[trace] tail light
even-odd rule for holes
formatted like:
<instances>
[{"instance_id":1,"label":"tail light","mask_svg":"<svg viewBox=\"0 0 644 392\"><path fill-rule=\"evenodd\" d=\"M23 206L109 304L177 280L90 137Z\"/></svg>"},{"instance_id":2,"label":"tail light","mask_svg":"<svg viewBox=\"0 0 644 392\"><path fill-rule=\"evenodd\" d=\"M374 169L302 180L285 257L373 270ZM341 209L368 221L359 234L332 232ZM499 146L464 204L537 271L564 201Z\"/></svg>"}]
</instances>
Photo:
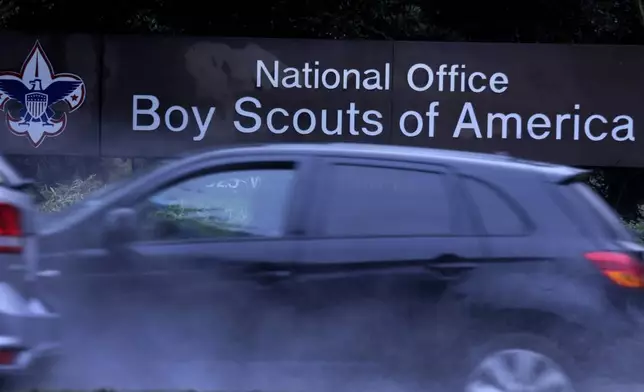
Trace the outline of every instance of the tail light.
<instances>
[{"instance_id":1,"label":"tail light","mask_svg":"<svg viewBox=\"0 0 644 392\"><path fill-rule=\"evenodd\" d=\"M19 209L12 205L0 203L0 253L20 253L22 250L21 238L22 234L21 215Z\"/></svg>"},{"instance_id":2,"label":"tail light","mask_svg":"<svg viewBox=\"0 0 644 392\"><path fill-rule=\"evenodd\" d=\"M601 272L604 275L617 285L630 288L644 288L644 267L640 261L634 257L626 253L618 252L598 251L596 252L590 252L585 254L585 258L593 263Z\"/></svg>"},{"instance_id":3,"label":"tail light","mask_svg":"<svg viewBox=\"0 0 644 392\"><path fill-rule=\"evenodd\" d=\"M4 348L0 349L0 366L4 366L11 365L15 363L18 356L23 350L22 350L18 348Z\"/></svg>"}]
</instances>

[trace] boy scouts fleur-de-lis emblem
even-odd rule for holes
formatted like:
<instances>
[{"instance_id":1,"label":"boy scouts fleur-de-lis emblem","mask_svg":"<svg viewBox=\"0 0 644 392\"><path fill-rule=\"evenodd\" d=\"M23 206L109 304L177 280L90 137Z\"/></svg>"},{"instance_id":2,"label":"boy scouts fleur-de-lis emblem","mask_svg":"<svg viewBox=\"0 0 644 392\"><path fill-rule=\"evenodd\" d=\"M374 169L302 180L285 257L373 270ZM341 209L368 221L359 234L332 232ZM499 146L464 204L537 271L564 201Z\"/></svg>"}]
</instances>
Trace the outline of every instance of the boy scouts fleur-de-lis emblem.
<instances>
[{"instance_id":1,"label":"boy scouts fleur-de-lis emblem","mask_svg":"<svg viewBox=\"0 0 644 392\"><path fill-rule=\"evenodd\" d=\"M6 115L6 122L9 129L15 135L27 137L35 147L40 146L46 137L58 136L64 131L67 124L67 114L73 112L83 105L86 94L84 82L78 75L67 73L55 74L50 62L38 41L37 41L24 62L19 73L8 71L0 72L0 108Z\"/></svg>"}]
</instances>

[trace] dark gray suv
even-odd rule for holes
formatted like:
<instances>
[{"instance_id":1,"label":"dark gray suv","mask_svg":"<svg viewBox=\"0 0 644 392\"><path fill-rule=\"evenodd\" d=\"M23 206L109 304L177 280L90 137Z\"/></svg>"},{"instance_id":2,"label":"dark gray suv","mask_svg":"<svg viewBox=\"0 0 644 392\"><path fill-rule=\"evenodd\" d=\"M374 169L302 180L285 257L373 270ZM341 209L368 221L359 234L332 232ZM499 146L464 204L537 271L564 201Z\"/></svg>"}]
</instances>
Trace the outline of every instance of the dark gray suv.
<instances>
[{"instance_id":1,"label":"dark gray suv","mask_svg":"<svg viewBox=\"0 0 644 392\"><path fill-rule=\"evenodd\" d=\"M458 391L579 391L585 374L626 378L642 372L622 366L622 361L636 364L637 346L644 289L643 249L606 204L584 184L584 170L521 160L510 157L405 147L358 144L280 144L221 149L176 160L113 185L56 215L42 230L40 240L43 269L60 271L60 278L42 281L59 304L67 336L82 341L80 355L100 355L105 346L134 358L133 365L163 361L189 361L198 354L230 361L343 361L375 364L385 372L451 379Z\"/></svg>"}]
</instances>

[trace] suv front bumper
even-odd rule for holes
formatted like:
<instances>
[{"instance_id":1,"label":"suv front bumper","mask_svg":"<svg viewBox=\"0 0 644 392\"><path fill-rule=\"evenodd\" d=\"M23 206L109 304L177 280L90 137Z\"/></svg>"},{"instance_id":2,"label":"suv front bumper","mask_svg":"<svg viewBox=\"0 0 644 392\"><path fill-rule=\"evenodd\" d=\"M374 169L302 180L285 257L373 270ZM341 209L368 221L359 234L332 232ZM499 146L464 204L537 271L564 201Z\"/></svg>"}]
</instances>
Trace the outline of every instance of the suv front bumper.
<instances>
[{"instance_id":1,"label":"suv front bumper","mask_svg":"<svg viewBox=\"0 0 644 392\"><path fill-rule=\"evenodd\" d=\"M46 306L43 302L37 299L27 300L8 284L0 282L0 376L21 375L27 375L38 365L49 361L60 355L60 317Z\"/></svg>"}]
</instances>

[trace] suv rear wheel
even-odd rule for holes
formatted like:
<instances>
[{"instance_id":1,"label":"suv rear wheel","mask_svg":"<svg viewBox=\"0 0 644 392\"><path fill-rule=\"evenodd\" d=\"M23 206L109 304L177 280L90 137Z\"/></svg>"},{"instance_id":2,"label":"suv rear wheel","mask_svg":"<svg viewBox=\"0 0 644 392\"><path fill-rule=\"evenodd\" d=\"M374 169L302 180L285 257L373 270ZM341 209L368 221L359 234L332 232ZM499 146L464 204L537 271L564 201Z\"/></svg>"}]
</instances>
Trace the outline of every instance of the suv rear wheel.
<instances>
[{"instance_id":1,"label":"suv rear wheel","mask_svg":"<svg viewBox=\"0 0 644 392\"><path fill-rule=\"evenodd\" d=\"M459 390L465 392L545 392L549 391L570 392L575 392L579 390L575 381L576 375L574 364L570 357L559 350L556 345L546 338L537 335L526 333L515 333L500 336L478 347L474 347L470 354L471 360L464 384Z\"/></svg>"}]
</instances>

